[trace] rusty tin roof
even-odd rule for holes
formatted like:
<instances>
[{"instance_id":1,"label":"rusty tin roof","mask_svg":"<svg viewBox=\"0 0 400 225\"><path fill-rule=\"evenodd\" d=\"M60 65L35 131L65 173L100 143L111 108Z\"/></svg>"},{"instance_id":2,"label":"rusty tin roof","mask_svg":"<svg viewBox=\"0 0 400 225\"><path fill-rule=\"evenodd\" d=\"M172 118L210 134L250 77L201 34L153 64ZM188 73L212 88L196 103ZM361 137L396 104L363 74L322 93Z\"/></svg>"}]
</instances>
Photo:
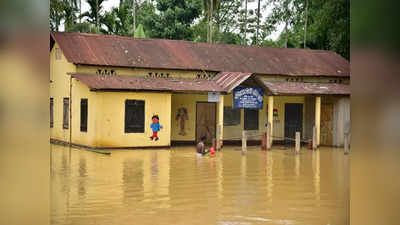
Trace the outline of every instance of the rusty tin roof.
<instances>
[{"instance_id":1,"label":"rusty tin roof","mask_svg":"<svg viewBox=\"0 0 400 225\"><path fill-rule=\"evenodd\" d=\"M208 80L183 79L167 78L148 78L133 76L126 75L120 76L114 76L91 74L78 73L74 73L70 75L83 83L89 88L94 91L101 90L119 90L124 91L139 90L166 91L171 91L177 92L181 91L216 92L224 92L224 89L218 85L214 81Z\"/></svg>"},{"instance_id":2,"label":"rusty tin roof","mask_svg":"<svg viewBox=\"0 0 400 225\"><path fill-rule=\"evenodd\" d=\"M263 83L273 95L284 95L307 94L331 95L350 95L350 85L346 84L330 83L315 83L293 82L282 82L262 81Z\"/></svg>"},{"instance_id":3,"label":"rusty tin roof","mask_svg":"<svg viewBox=\"0 0 400 225\"><path fill-rule=\"evenodd\" d=\"M348 61L336 53L331 51L265 47L219 44L197 43L187 41L124 37L122 36L61 32L51 32L52 43L54 39L59 45L68 61L76 64L127 67L147 68L212 71L220 72L225 71L230 71L261 74L280 75L321 76L333 76L348 77L350 73L350 65Z\"/></svg>"},{"instance_id":4,"label":"rusty tin roof","mask_svg":"<svg viewBox=\"0 0 400 225\"><path fill-rule=\"evenodd\" d=\"M243 82L247 79L252 75L252 73L234 72L219 72L214 79L215 82L220 86L227 92L231 92L232 90Z\"/></svg>"}]
</instances>

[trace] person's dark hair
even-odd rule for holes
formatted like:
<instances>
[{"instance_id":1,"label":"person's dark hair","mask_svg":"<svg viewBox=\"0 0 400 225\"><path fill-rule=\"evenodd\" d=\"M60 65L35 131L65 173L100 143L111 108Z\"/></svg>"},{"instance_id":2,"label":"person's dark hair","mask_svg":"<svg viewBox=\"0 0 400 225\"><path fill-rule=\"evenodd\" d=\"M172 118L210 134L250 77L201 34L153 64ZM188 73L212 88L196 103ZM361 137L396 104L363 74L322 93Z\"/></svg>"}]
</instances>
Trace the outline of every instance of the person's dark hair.
<instances>
[{"instance_id":1,"label":"person's dark hair","mask_svg":"<svg viewBox=\"0 0 400 225\"><path fill-rule=\"evenodd\" d=\"M207 140L206 139L206 136L201 136L200 140L203 141Z\"/></svg>"},{"instance_id":2,"label":"person's dark hair","mask_svg":"<svg viewBox=\"0 0 400 225\"><path fill-rule=\"evenodd\" d=\"M158 121L159 119L158 115L154 115L153 117L152 115L152 119L157 118Z\"/></svg>"}]
</instances>

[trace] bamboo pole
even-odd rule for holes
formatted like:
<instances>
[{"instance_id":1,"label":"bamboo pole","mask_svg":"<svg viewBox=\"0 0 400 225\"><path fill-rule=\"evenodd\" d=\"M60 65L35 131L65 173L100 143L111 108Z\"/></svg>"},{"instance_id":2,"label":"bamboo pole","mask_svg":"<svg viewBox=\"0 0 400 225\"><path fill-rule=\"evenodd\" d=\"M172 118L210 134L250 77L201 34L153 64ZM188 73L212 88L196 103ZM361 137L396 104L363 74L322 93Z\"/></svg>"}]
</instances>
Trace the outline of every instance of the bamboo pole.
<instances>
[{"instance_id":1,"label":"bamboo pole","mask_svg":"<svg viewBox=\"0 0 400 225\"><path fill-rule=\"evenodd\" d=\"M300 132L296 132L296 141L295 146L296 154L299 154L300 152Z\"/></svg>"}]
</instances>

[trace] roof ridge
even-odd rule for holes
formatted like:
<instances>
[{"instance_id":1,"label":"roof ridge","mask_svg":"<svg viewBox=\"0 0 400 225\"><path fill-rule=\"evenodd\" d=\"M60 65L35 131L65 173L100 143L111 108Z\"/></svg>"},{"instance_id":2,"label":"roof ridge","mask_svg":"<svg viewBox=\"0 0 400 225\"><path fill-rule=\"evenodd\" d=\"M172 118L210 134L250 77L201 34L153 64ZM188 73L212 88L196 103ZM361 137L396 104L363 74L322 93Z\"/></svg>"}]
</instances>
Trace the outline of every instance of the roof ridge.
<instances>
[{"instance_id":1,"label":"roof ridge","mask_svg":"<svg viewBox=\"0 0 400 225\"><path fill-rule=\"evenodd\" d=\"M289 48L270 46L243 45L232 44L226 43L214 43L200 42L196 42L188 40L165 39L161 38L137 38L128 36L124 36L113 34L100 34L94 33L76 32L62 31L64 32L56 31L52 31L52 33L59 34L71 34L81 36L87 36L109 38L118 38L136 41L150 41L154 40L155 41L178 42L182 42L190 44L198 45L213 46L230 46L240 48L249 48L260 49L264 48L271 49L284 49L287 51L302 51L311 52L332 53L337 54L337 53L331 50L313 49L293 48Z\"/></svg>"}]
</instances>

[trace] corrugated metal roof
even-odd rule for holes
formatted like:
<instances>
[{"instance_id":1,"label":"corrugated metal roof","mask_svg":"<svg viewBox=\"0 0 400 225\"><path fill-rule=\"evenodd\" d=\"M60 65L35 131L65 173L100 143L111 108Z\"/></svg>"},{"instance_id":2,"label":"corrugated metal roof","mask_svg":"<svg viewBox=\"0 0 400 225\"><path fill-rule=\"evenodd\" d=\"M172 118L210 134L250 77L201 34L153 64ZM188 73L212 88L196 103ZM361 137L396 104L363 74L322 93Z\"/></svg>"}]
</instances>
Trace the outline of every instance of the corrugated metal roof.
<instances>
[{"instance_id":1,"label":"corrugated metal roof","mask_svg":"<svg viewBox=\"0 0 400 225\"><path fill-rule=\"evenodd\" d=\"M346 84L328 83L315 83L293 82L282 82L262 81L269 90L274 95L283 95L306 94L322 94L320 95L328 94L333 95L337 94L344 95L350 95L350 85Z\"/></svg>"},{"instance_id":2,"label":"corrugated metal roof","mask_svg":"<svg viewBox=\"0 0 400 225\"><path fill-rule=\"evenodd\" d=\"M197 43L186 41L135 38L110 35L87 34L83 33L51 32L51 36L60 46L68 61L77 64L129 67L188 70L223 71L231 71L260 74L281 75L324 76L350 76L350 65L348 61L336 53L331 51L297 49L291 48L280 48L219 44Z\"/></svg>"},{"instance_id":3,"label":"corrugated metal roof","mask_svg":"<svg viewBox=\"0 0 400 225\"><path fill-rule=\"evenodd\" d=\"M223 88L218 85L213 81L209 80L181 79L167 78L147 78L127 75L123 76L111 76L91 74L75 73L70 75L83 83L92 90L141 90L164 91L183 91L220 92L224 92Z\"/></svg>"},{"instance_id":4,"label":"corrugated metal roof","mask_svg":"<svg viewBox=\"0 0 400 225\"><path fill-rule=\"evenodd\" d=\"M234 72L219 72L214 79L215 82L225 90L225 91L230 92L236 87L246 80L247 79L252 75L252 73Z\"/></svg>"}]
</instances>

